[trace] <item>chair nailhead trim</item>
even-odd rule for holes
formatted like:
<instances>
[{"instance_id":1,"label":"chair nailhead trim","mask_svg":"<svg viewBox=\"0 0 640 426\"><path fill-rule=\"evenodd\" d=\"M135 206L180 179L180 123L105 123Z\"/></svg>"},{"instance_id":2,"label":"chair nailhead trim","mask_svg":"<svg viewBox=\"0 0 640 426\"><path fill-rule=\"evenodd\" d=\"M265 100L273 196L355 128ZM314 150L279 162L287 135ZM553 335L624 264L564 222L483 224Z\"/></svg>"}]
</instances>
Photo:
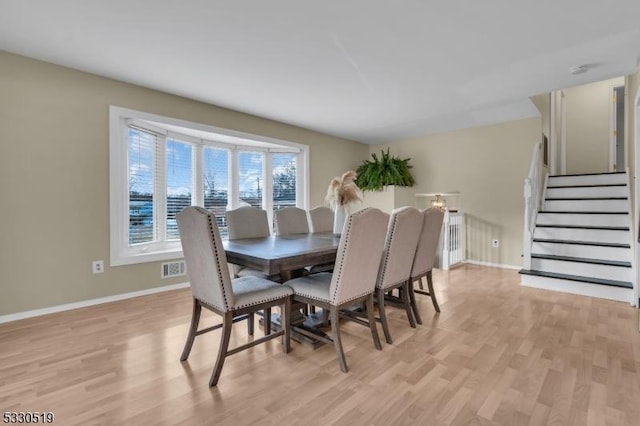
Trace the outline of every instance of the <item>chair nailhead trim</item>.
<instances>
[{"instance_id":1,"label":"chair nailhead trim","mask_svg":"<svg viewBox=\"0 0 640 426\"><path fill-rule=\"evenodd\" d=\"M240 308L253 306L257 304L260 304L272 301L283 299L289 296L290 295L280 295L280 296L263 299L259 301L246 304L239 305L234 307L233 309L240 309Z\"/></svg>"},{"instance_id":2,"label":"chair nailhead trim","mask_svg":"<svg viewBox=\"0 0 640 426\"><path fill-rule=\"evenodd\" d=\"M388 237L385 243L384 261L382 265L382 269L379 275L378 283L376 286L377 288L381 288L383 284L389 262L390 254L394 240L394 236L396 231L397 223L398 218L399 214L394 214L393 219Z\"/></svg>"},{"instance_id":3,"label":"chair nailhead trim","mask_svg":"<svg viewBox=\"0 0 640 426\"><path fill-rule=\"evenodd\" d=\"M346 232L344 233L345 239L344 243L345 251L348 246L350 231L352 227L353 217L360 212L350 215L348 219ZM335 270L334 273L337 274L336 278L336 282L339 283L341 278L344 264L344 260L346 253L343 254L340 260L340 264L337 273ZM337 284L331 297L334 302L337 296L337 291L339 287Z\"/></svg>"},{"instance_id":4,"label":"chair nailhead trim","mask_svg":"<svg viewBox=\"0 0 640 426\"><path fill-rule=\"evenodd\" d=\"M222 269L220 263L220 252L219 248L216 243L215 233L214 228L214 220L212 220L213 214L207 211L207 216L209 224L210 236L211 236L210 240L212 243L216 259L216 264L218 265L217 272L225 307L224 307L223 311L227 311L231 309L227 296L226 292L225 283L223 278Z\"/></svg>"}]
</instances>

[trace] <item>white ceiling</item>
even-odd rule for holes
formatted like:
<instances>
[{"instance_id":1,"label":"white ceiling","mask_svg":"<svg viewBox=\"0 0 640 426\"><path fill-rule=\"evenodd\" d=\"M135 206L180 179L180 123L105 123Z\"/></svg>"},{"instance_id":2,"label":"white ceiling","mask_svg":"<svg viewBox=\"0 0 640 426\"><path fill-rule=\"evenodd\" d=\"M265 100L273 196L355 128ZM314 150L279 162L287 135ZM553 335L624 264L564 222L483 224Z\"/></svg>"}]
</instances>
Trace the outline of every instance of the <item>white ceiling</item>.
<instances>
[{"instance_id":1,"label":"white ceiling","mask_svg":"<svg viewBox=\"0 0 640 426\"><path fill-rule=\"evenodd\" d=\"M373 143L538 115L528 97L543 92L627 74L637 70L640 51L640 0L540 0L536 1L480 0L328 0L312 2L300 0L162 0L0 0L0 49L342 137ZM588 73L570 76L569 67L581 64L595 65Z\"/></svg>"}]
</instances>

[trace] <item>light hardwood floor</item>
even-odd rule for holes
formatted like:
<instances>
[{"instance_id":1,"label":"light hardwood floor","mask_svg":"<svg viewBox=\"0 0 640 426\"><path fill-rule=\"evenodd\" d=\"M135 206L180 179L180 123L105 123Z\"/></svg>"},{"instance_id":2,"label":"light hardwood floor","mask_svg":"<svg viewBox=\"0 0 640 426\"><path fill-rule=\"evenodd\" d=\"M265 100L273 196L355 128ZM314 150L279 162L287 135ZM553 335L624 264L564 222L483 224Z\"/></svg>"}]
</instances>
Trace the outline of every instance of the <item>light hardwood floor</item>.
<instances>
[{"instance_id":1,"label":"light hardwood floor","mask_svg":"<svg viewBox=\"0 0 640 426\"><path fill-rule=\"evenodd\" d=\"M520 287L516 271L468 265L451 271L434 271L434 282L443 313L435 315L429 297L417 296L424 324L410 330L403 311L388 307L393 344L374 350L368 328L345 322L343 341L350 373L341 373L332 346L315 349L294 343L292 352L284 356L278 339L228 358L216 389L206 386L216 355L219 331L197 337L189 362L179 361L191 314L190 290L181 290L0 325L0 411L54 411L57 424L187 424L312 424L377 425L400 424L441 425L453 424L554 425L640 424L640 339L637 310L622 303ZM246 323L236 324L232 344L247 338ZM206 314L207 324L218 318Z\"/></svg>"}]
</instances>

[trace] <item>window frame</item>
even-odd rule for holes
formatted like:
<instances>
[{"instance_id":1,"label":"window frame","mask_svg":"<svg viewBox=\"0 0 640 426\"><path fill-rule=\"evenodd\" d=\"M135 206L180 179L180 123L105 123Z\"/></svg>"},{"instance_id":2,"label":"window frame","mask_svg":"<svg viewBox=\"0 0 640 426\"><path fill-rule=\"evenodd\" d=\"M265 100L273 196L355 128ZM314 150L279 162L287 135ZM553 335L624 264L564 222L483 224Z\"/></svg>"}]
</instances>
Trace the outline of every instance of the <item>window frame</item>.
<instances>
[{"instance_id":1,"label":"window frame","mask_svg":"<svg viewBox=\"0 0 640 426\"><path fill-rule=\"evenodd\" d=\"M192 205L204 205L203 161L204 146L228 150L228 208L233 209L239 205L239 174L238 153L242 151L263 152L263 172L262 208L266 210L271 224L273 213L273 172L271 168L271 153L287 152L297 154L296 167L296 206L307 210L309 203L309 146L294 142L222 128L120 107L111 105L109 109L110 233L110 265L115 266L169 260L183 257L180 241L166 239L152 242L129 245L129 199L128 131L130 124L161 136L158 143L158 152L166 148L166 138L173 138L193 145L192 154ZM159 127L164 125L208 133L211 138L200 138ZM156 224L162 236L166 234L166 224L162 217L166 215L166 209L158 209L154 213ZM154 197L161 195L166 191L166 179L163 177L161 182L156 182L154 189ZM166 162L159 162L163 167L158 176L165 176ZM160 206L166 203L166 196L157 202ZM164 159L164 152L155 157ZM152 123L158 123L157 127Z\"/></svg>"}]
</instances>

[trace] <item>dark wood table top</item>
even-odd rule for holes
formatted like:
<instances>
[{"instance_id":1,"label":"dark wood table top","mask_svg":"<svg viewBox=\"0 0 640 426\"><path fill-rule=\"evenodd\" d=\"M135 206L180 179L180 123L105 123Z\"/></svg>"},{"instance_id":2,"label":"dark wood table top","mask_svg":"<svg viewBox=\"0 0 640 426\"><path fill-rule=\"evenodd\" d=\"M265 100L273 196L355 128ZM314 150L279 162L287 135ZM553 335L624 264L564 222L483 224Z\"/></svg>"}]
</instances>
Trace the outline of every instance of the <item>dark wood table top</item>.
<instances>
[{"instance_id":1,"label":"dark wood table top","mask_svg":"<svg viewBox=\"0 0 640 426\"><path fill-rule=\"evenodd\" d=\"M313 265L330 263L335 261L341 235L330 233L313 233L311 234L298 234L282 236L273 235L268 237L241 239L223 241L223 245L226 252L227 262L259 270L269 275L276 275Z\"/></svg>"}]
</instances>

